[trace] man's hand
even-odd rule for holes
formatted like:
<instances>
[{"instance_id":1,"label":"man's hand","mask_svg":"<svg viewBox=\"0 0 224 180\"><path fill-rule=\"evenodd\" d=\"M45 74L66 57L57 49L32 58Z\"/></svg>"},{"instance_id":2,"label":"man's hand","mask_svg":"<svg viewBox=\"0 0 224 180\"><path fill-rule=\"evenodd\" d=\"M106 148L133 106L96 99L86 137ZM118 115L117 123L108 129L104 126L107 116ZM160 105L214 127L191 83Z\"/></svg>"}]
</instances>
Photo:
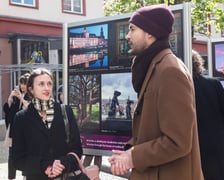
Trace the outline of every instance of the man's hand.
<instances>
[{"instance_id":1,"label":"man's hand","mask_svg":"<svg viewBox=\"0 0 224 180\"><path fill-rule=\"evenodd\" d=\"M134 149L132 148L126 151L112 150L113 154L112 155L108 160L110 162L111 166L111 170L112 174L117 175L122 175L128 173L129 170L133 168L133 164L131 151Z\"/></svg>"}]
</instances>

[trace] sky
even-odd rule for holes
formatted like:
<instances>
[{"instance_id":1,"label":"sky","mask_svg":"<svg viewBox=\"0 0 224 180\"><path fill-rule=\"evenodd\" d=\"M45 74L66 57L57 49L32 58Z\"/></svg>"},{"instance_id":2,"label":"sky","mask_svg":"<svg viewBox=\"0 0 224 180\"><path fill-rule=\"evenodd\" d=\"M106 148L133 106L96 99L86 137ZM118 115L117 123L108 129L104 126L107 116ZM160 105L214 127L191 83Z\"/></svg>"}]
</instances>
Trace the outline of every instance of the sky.
<instances>
[{"instance_id":1,"label":"sky","mask_svg":"<svg viewBox=\"0 0 224 180\"><path fill-rule=\"evenodd\" d=\"M120 91L121 93L121 95L117 98L121 99L125 99L125 100L129 98L131 100L137 101L137 95L132 86L131 79L131 73L114 73L110 74L102 74L102 89L101 87L102 95L102 99L108 99L108 98L112 99L114 90Z\"/></svg>"},{"instance_id":2,"label":"sky","mask_svg":"<svg viewBox=\"0 0 224 180\"><path fill-rule=\"evenodd\" d=\"M97 34L95 35L100 36L101 28L103 28L104 35L105 39L108 39L108 25L106 24L101 24L99 25L94 25L90 26L86 25L82 27L77 28L75 27L70 29L70 32L73 33L82 33L84 28L85 26L87 31L88 32L92 34Z\"/></svg>"}]
</instances>

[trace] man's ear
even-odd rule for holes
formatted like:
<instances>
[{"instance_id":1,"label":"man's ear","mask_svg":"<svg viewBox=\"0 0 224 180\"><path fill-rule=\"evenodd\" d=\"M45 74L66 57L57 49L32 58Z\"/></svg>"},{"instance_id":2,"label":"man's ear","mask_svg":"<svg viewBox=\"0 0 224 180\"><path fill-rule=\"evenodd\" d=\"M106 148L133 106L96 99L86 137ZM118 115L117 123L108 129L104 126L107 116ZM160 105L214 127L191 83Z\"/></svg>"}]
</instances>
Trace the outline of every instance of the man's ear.
<instances>
[{"instance_id":1,"label":"man's ear","mask_svg":"<svg viewBox=\"0 0 224 180\"><path fill-rule=\"evenodd\" d=\"M156 41L156 37L146 32L146 36L148 44L151 45L152 43Z\"/></svg>"}]
</instances>

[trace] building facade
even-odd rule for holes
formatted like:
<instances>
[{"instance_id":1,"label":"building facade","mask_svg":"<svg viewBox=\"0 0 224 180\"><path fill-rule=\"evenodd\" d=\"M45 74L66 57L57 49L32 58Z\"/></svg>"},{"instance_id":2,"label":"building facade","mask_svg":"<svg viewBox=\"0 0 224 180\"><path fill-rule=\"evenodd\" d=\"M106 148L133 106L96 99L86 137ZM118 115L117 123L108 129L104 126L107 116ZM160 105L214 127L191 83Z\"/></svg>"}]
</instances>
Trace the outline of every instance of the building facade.
<instances>
[{"instance_id":1,"label":"building facade","mask_svg":"<svg viewBox=\"0 0 224 180\"><path fill-rule=\"evenodd\" d=\"M62 39L63 23L76 22L84 20L98 18L103 16L103 0L46 0L48 1L40 0L6 0L1 2L0 11L0 89L1 93L0 104L0 118L4 118L4 114L2 111L2 106L7 100L9 94L12 89L18 82L18 77L24 72L30 71L34 67L38 65L45 66L55 72L56 72L57 82L56 86L60 84L62 72L62 65L64 60L62 58Z\"/></svg>"}]
</instances>

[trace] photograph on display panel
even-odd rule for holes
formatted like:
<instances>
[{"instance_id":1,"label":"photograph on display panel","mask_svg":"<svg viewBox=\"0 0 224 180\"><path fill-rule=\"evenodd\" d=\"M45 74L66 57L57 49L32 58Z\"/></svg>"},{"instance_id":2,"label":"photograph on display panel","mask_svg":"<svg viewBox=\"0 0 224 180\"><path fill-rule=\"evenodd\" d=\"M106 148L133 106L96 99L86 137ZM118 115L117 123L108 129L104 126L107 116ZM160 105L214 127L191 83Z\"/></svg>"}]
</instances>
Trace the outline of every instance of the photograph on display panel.
<instances>
[{"instance_id":1,"label":"photograph on display panel","mask_svg":"<svg viewBox=\"0 0 224 180\"><path fill-rule=\"evenodd\" d=\"M104 24L93 25L89 25L78 27L70 28L68 33L69 35L69 68L78 69L76 70L85 69L103 68L108 67L108 25L103 23Z\"/></svg>"},{"instance_id":2,"label":"photograph on display panel","mask_svg":"<svg viewBox=\"0 0 224 180\"><path fill-rule=\"evenodd\" d=\"M101 83L101 131L107 132L110 133L126 135L131 135L132 120L135 104L136 106L137 100L137 95L134 90L132 86L131 79L131 75L130 71L125 73L118 73L102 74Z\"/></svg>"},{"instance_id":3,"label":"photograph on display panel","mask_svg":"<svg viewBox=\"0 0 224 180\"><path fill-rule=\"evenodd\" d=\"M181 10L174 10L176 11L172 11L174 15L175 18L173 26L172 33L170 35L169 40L171 47L172 50L176 56L183 60L184 60L183 45L184 45L183 36L183 23L182 25L183 19L183 11Z\"/></svg>"},{"instance_id":4,"label":"photograph on display panel","mask_svg":"<svg viewBox=\"0 0 224 180\"><path fill-rule=\"evenodd\" d=\"M100 104L99 106L100 100L100 75L98 74L76 74L72 75L72 73L69 77L69 104L73 107L75 116L76 116L78 125L80 127L80 131L88 131L88 133L96 133L100 132Z\"/></svg>"},{"instance_id":5,"label":"photograph on display panel","mask_svg":"<svg viewBox=\"0 0 224 180\"><path fill-rule=\"evenodd\" d=\"M123 19L125 20L113 21L107 24L109 24L109 29L108 50L109 69L130 69L131 65L131 61L132 57L128 52L130 48L128 42L125 38L129 30L129 26L128 19Z\"/></svg>"},{"instance_id":6,"label":"photograph on display panel","mask_svg":"<svg viewBox=\"0 0 224 180\"><path fill-rule=\"evenodd\" d=\"M212 72L214 73L212 73L214 77L220 77L224 78L224 41L220 41L218 42L212 42Z\"/></svg>"},{"instance_id":7,"label":"photograph on display panel","mask_svg":"<svg viewBox=\"0 0 224 180\"><path fill-rule=\"evenodd\" d=\"M135 104L137 103L137 96L132 88L131 81L131 75L130 71L125 73L96 74L91 73L87 74L70 74L69 79L69 103L72 107L79 127L81 136L83 149L85 154L91 154L95 151L100 154L105 154L105 152L109 152L113 149L122 150L124 146L131 136L131 130L132 118Z\"/></svg>"}]
</instances>

